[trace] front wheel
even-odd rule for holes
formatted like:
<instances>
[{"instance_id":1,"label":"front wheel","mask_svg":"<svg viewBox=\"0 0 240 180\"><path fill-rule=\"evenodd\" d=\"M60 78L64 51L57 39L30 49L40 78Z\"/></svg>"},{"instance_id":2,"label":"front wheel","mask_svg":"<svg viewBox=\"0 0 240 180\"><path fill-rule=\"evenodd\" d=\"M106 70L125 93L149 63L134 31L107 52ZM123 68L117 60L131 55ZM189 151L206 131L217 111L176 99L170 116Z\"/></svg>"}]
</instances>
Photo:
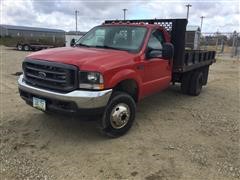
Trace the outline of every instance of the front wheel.
<instances>
[{"instance_id":1,"label":"front wheel","mask_svg":"<svg viewBox=\"0 0 240 180\"><path fill-rule=\"evenodd\" d=\"M136 106L134 99L129 95L127 93L121 92L114 92L104 112L103 117L100 122L100 127L102 132L106 135L112 137L118 137L124 135L131 127L135 118Z\"/></svg>"}]
</instances>

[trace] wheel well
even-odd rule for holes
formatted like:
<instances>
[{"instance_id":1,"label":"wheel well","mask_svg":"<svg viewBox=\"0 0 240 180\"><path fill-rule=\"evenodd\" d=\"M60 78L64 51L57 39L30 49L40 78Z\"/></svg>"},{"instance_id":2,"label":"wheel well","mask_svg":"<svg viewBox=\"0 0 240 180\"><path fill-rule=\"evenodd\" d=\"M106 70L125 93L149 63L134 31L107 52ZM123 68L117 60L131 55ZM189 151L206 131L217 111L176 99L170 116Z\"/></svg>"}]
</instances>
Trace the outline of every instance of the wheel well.
<instances>
[{"instance_id":1,"label":"wheel well","mask_svg":"<svg viewBox=\"0 0 240 180\"><path fill-rule=\"evenodd\" d=\"M114 89L116 91L120 91L125 92L132 96L136 103L138 100L138 85L136 81L131 79L127 79L129 80L124 80L117 84Z\"/></svg>"}]
</instances>

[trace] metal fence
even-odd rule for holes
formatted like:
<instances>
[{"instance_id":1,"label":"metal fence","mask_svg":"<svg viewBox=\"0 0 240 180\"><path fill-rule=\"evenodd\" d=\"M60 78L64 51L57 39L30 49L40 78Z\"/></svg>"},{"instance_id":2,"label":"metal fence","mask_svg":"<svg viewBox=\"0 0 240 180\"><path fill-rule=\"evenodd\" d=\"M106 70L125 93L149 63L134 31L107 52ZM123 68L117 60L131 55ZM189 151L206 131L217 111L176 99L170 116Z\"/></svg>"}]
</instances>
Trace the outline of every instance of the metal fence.
<instances>
[{"instance_id":1,"label":"metal fence","mask_svg":"<svg viewBox=\"0 0 240 180\"><path fill-rule=\"evenodd\" d=\"M220 33L222 32L218 32L214 33L202 33L200 39L200 49L205 50L215 50L217 54L217 57L226 58L231 58L239 60L240 52L240 34L237 32L230 33L228 32Z\"/></svg>"}]
</instances>

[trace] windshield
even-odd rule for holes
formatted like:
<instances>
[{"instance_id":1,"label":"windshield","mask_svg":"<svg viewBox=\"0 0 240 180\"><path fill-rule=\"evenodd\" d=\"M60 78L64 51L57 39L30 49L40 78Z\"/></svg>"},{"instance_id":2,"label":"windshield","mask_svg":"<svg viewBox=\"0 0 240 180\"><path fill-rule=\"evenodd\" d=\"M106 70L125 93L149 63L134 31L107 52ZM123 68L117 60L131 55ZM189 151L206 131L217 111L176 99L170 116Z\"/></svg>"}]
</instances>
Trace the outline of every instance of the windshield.
<instances>
[{"instance_id":1,"label":"windshield","mask_svg":"<svg viewBox=\"0 0 240 180\"><path fill-rule=\"evenodd\" d=\"M76 46L81 46L92 47L103 48L114 49L130 51L139 51L147 30L145 27L131 26L100 26L96 27L91 30L76 43Z\"/></svg>"}]
</instances>

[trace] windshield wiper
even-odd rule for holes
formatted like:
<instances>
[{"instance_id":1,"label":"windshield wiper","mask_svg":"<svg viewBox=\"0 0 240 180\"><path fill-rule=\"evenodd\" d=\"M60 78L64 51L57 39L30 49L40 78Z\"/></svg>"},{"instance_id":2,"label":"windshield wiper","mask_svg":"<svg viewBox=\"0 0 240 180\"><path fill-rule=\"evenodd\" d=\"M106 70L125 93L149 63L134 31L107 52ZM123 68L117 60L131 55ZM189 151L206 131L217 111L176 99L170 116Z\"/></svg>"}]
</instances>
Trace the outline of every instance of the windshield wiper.
<instances>
[{"instance_id":1,"label":"windshield wiper","mask_svg":"<svg viewBox=\"0 0 240 180\"><path fill-rule=\"evenodd\" d=\"M91 46L84 44L78 43L80 44L76 44L76 46L82 46L87 47L91 47Z\"/></svg>"},{"instance_id":2,"label":"windshield wiper","mask_svg":"<svg viewBox=\"0 0 240 180\"><path fill-rule=\"evenodd\" d=\"M82 46L92 48L100 48L111 49L115 50L128 51L129 53L130 50L123 49L110 46L105 45L103 46L98 45L94 46L92 46L84 44L78 43L80 44L76 44L76 46Z\"/></svg>"},{"instance_id":3,"label":"windshield wiper","mask_svg":"<svg viewBox=\"0 0 240 180\"><path fill-rule=\"evenodd\" d=\"M124 51L128 51L128 50L114 47L105 45L103 46L95 45L97 46L93 46L93 47L100 48L111 49Z\"/></svg>"}]
</instances>

